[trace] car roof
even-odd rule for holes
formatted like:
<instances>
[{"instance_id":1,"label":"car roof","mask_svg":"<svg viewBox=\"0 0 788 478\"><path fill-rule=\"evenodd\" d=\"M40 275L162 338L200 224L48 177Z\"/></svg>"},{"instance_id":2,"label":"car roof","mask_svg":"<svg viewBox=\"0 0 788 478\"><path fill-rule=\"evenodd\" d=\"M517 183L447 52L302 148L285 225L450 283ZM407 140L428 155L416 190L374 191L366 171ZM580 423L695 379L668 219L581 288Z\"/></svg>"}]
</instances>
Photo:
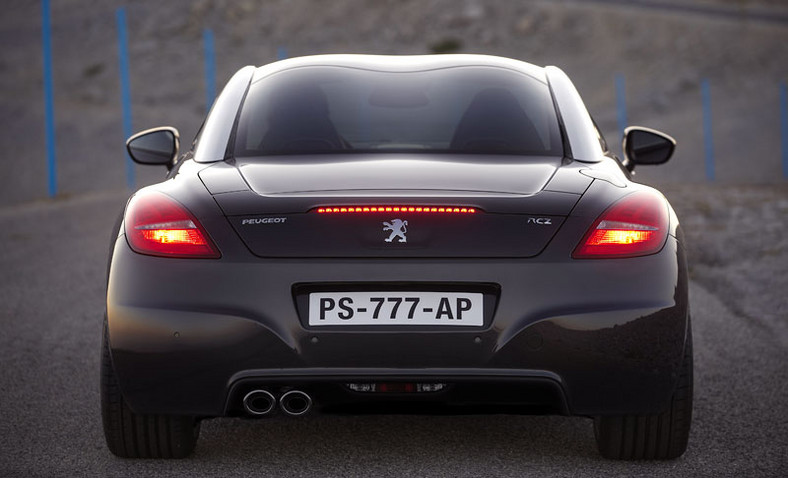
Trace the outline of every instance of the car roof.
<instances>
[{"instance_id":1,"label":"car roof","mask_svg":"<svg viewBox=\"0 0 788 478\"><path fill-rule=\"evenodd\" d=\"M283 60L259 67L255 71L252 82L281 71L297 68L317 66L327 66L365 69L384 72L411 72L460 67L491 67L504 68L525 74L547 84L547 80L544 68L521 61L512 59L487 55L467 54L425 55L375 55L353 54L328 54L299 57Z\"/></svg>"}]
</instances>

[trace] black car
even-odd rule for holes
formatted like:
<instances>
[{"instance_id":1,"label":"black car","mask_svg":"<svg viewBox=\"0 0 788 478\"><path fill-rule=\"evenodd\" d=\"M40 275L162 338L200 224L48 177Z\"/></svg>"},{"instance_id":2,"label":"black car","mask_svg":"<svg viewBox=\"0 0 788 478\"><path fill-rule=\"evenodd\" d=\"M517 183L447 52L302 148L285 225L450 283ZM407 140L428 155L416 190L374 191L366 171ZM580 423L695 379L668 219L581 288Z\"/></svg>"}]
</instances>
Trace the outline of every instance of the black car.
<instances>
[{"instance_id":1,"label":"black car","mask_svg":"<svg viewBox=\"0 0 788 478\"><path fill-rule=\"evenodd\" d=\"M511 59L474 55L408 56L326 55L291 59L238 71L222 91L188 152L180 156L178 131L166 126L130 137L126 148L137 163L166 165L167 180L138 190L128 202L111 248L101 378L102 418L109 450L121 457L183 457L193 452L202 418L235 416L306 415L308 411L451 413L546 413L593 417L600 454L617 459L662 459L679 457L687 447L692 405L692 348L684 238L674 211L660 192L630 180L635 165L665 163L676 143L663 133L635 126L625 130L623 161L611 153L568 77L557 67L542 68Z\"/></svg>"}]
</instances>

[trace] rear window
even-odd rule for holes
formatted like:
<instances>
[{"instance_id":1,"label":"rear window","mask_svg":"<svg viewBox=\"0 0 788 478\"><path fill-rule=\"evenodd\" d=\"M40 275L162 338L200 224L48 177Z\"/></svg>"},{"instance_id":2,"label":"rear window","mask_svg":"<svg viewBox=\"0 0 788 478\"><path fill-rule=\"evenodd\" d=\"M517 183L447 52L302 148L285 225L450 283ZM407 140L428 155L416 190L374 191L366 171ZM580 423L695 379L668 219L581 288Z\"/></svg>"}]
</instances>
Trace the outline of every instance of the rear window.
<instances>
[{"instance_id":1,"label":"rear window","mask_svg":"<svg viewBox=\"0 0 788 478\"><path fill-rule=\"evenodd\" d=\"M234 155L238 157L281 155L405 152L561 156L563 152L559 128L549 89L544 82L522 73L494 67L460 67L414 72L382 72L343 67L301 67L283 71L257 81L251 86L243 106L235 138Z\"/></svg>"}]
</instances>

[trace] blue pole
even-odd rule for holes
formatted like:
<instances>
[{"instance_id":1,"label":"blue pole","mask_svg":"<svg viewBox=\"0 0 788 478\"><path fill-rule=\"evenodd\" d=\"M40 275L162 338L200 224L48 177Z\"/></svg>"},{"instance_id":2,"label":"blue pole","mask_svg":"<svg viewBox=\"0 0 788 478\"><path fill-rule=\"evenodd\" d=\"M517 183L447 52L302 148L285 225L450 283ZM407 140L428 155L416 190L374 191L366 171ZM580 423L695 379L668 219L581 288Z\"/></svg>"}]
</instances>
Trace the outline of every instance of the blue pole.
<instances>
[{"instance_id":1,"label":"blue pole","mask_svg":"<svg viewBox=\"0 0 788 478\"><path fill-rule=\"evenodd\" d=\"M620 136L623 137L624 131L628 124L626 101L626 88L625 77L621 74L616 74L615 79L616 98L617 110L617 120L620 133Z\"/></svg>"},{"instance_id":2,"label":"blue pole","mask_svg":"<svg viewBox=\"0 0 788 478\"><path fill-rule=\"evenodd\" d=\"M206 108L209 112L215 98L216 82L216 69L215 60L214 37L213 32L209 29L205 29L203 34L204 46L205 79L206 93Z\"/></svg>"},{"instance_id":3,"label":"blue pole","mask_svg":"<svg viewBox=\"0 0 788 478\"><path fill-rule=\"evenodd\" d=\"M119 7L116 12L116 18L118 38L120 76L123 128L124 140L132 135L132 120L129 69L128 45L126 21L125 7ZM135 183L135 175L134 164L126 152L126 164L127 186L133 190Z\"/></svg>"},{"instance_id":4,"label":"blue pole","mask_svg":"<svg viewBox=\"0 0 788 478\"><path fill-rule=\"evenodd\" d=\"M281 60L289 58L288 57L287 51L286 47L281 46L277 48L277 60Z\"/></svg>"},{"instance_id":5,"label":"blue pole","mask_svg":"<svg viewBox=\"0 0 788 478\"><path fill-rule=\"evenodd\" d=\"M714 149L712 131L712 121L711 100L710 87L708 79L702 80L701 89L703 109L703 126L704 134L705 156L705 166L707 179L711 181L715 181Z\"/></svg>"},{"instance_id":6,"label":"blue pole","mask_svg":"<svg viewBox=\"0 0 788 478\"><path fill-rule=\"evenodd\" d=\"M54 197L57 193L57 171L56 158L54 112L52 68L51 34L50 11L50 0L42 0L42 32L44 87L45 119L45 128L48 176L48 191L49 197Z\"/></svg>"},{"instance_id":7,"label":"blue pole","mask_svg":"<svg viewBox=\"0 0 788 478\"><path fill-rule=\"evenodd\" d=\"M788 178L788 93L785 81L781 82L780 87L781 120L782 155L783 178Z\"/></svg>"}]
</instances>

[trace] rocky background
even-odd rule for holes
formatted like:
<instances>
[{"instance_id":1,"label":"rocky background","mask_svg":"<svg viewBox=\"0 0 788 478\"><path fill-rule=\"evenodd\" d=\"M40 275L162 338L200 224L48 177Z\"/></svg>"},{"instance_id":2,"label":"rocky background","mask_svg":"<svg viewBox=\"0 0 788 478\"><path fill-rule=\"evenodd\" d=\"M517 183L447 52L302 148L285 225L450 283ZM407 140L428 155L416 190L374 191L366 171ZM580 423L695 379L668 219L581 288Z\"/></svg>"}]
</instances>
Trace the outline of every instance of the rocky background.
<instances>
[{"instance_id":1,"label":"rocky background","mask_svg":"<svg viewBox=\"0 0 788 478\"><path fill-rule=\"evenodd\" d=\"M342 52L386 54L425 54L435 52L483 53L513 57L539 65L556 65L564 69L574 81L611 144L619 148L614 79L617 73L625 77L629 123L655 127L675 136L680 144L675 159L663 168L642 168L640 179L646 182L705 182L700 81L710 81L717 181L723 183L784 183L780 157L779 83L788 80L788 4L778 0L632 0L545 0L525 1L503 0L267 0L167 0L53 0L51 12L59 194L65 195L125 187L125 176L116 19L117 7L127 8L133 125L135 131L163 124L178 126L187 145L193 137L206 111L202 32L208 27L215 35L218 90L240 66L273 62L281 49L289 56ZM5 0L0 18L0 148L4 171L0 177L0 204L13 204L47 197L41 41L41 4L34 0ZM158 179L160 171L137 168L138 185Z\"/></svg>"}]
</instances>

